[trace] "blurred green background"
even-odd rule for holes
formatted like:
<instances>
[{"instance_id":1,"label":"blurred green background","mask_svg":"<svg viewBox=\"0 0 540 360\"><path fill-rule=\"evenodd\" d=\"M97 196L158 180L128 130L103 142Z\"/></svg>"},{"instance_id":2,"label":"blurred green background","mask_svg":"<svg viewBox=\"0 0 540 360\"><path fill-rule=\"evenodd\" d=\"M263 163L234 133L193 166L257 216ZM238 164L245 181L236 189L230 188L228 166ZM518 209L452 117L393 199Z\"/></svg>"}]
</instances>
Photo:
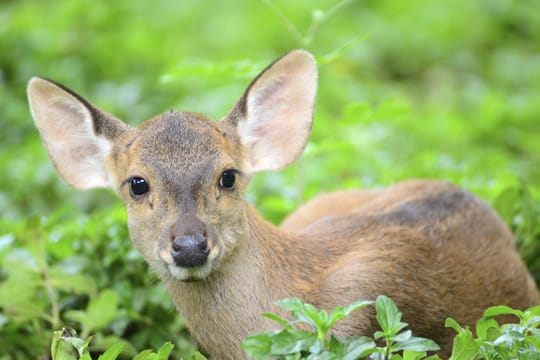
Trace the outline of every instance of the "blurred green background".
<instances>
[{"instance_id":1,"label":"blurred green background","mask_svg":"<svg viewBox=\"0 0 540 360\"><path fill-rule=\"evenodd\" d=\"M517 235L521 252L536 278L540 277L540 9L538 0L481 0L249 1L171 1L53 1L5 0L0 3L0 170L3 176L0 188L0 359L46 358L52 330L70 324L85 335L94 334L93 351L98 351L120 340L126 343L124 356L132 356L137 350L171 341L176 344L175 358L189 355L193 348L182 323L165 293L129 243L124 210L108 190L79 193L59 181L34 128L25 97L25 86L30 77L37 75L51 78L71 88L100 107L133 124L172 108L202 112L216 119L225 114L242 93L252 77L277 57L294 48L306 48L316 56L320 70L318 99L312 136L302 160L284 172L261 174L252 183L248 197L275 224L299 204L321 192L340 188L384 186L406 178L427 177L450 181L467 188L495 206Z\"/></svg>"}]
</instances>

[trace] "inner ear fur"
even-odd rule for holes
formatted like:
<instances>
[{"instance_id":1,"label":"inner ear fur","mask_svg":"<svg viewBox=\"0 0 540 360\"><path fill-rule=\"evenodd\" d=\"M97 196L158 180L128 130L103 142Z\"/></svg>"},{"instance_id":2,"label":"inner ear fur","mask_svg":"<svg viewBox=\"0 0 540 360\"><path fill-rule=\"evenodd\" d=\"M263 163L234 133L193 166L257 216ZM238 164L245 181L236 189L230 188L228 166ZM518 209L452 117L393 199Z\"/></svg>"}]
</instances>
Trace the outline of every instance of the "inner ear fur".
<instances>
[{"instance_id":1,"label":"inner ear fur","mask_svg":"<svg viewBox=\"0 0 540 360\"><path fill-rule=\"evenodd\" d=\"M63 86L47 79L36 77L30 80L27 90L30 107L34 121L49 155L61 177L69 184L80 189L88 189L98 187L108 187L112 186L105 164L107 158L110 153L114 140L129 128L126 124L92 105L79 95Z\"/></svg>"},{"instance_id":2,"label":"inner ear fur","mask_svg":"<svg viewBox=\"0 0 540 360\"><path fill-rule=\"evenodd\" d=\"M245 171L253 173L259 171L280 169L294 162L301 154L307 142L311 130L317 86L317 72L316 63L312 55L302 50L295 50L278 59L258 75L248 87L244 94L223 121L228 123L234 127L243 147L245 156Z\"/></svg>"}]
</instances>

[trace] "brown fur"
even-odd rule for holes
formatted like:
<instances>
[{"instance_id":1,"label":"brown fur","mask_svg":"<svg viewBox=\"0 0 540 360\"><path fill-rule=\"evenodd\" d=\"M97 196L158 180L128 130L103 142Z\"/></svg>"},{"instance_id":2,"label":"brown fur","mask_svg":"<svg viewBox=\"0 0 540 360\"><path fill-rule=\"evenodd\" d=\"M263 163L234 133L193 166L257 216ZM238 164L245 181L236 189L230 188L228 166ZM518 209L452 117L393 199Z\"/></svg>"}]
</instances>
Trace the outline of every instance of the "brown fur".
<instances>
[{"instance_id":1,"label":"brown fur","mask_svg":"<svg viewBox=\"0 0 540 360\"><path fill-rule=\"evenodd\" d=\"M424 180L407 181L379 190L337 192L314 199L289 217L280 228L265 221L242 197L250 178L245 159L251 150L243 145L237 126L245 119L247 102L245 94L229 116L216 123L199 114L172 111L153 118L137 128L130 128L83 100L80 106L91 109L96 136L110 140L113 145L105 164L111 185L126 205L131 238L135 246L162 280L195 339L215 359L230 360L246 358L238 344L248 335L275 328L275 324L260 314L277 309L272 302L285 297L296 296L320 308L328 309L358 300L374 300L380 293L393 298L416 335L430 337L440 344L445 355L450 352L453 332L444 328L444 319L452 317L462 324L474 324L487 306L503 304L522 309L540 303L536 287L516 251L512 234L493 210L482 201L464 190L443 182ZM208 265L179 274L170 257L174 235L193 232L205 233L210 251ZM49 122L47 107L41 104L48 92L55 92L55 99L62 98L54 84L38 79L28 87L33 111L45 142L50 140L48 133L56 130ZM342 336L371 335L376 329L373 309L357 312L350 318L337 323L335 333ZM133 175L147 180L151 191L135 199L129 192L129 180ZM227 169L239 170L236 187L231 190L219 188L220 175ZM65 101L54 100L70 111L81 98L67 91ZM61 168L65 163L51 154L56 165ZM82 111L74 111L71 115L75 117Z\"/></svg>"}]
</instances>

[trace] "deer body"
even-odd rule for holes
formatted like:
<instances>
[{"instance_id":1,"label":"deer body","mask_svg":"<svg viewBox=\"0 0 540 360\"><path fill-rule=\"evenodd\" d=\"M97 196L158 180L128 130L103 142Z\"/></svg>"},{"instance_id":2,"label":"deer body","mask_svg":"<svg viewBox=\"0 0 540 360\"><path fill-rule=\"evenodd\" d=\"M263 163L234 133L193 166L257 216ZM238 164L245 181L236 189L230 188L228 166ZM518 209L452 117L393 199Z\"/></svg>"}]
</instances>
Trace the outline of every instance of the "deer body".
<instances>
[{"instance_id":1,"label":"deer body","mask_svg":"<svg viewBox=\"0 0 540 360\"><path fill-rule=\"evenodd\" d=\"M361 299L373 299L379 294L386 294L394 299L417 334L434 338L448 354L452 332L443 328L445 318L450 316L462 323L473 323L487 306L501 304L523 309L538 303L538 291L517 253L511 233L493 210L469 193L446 183L422 180L404 182L382 190L342 192L322 196L303 206L278 228L264 220L242 197L251 175L259 171L280 169L300 157L309 134L316 87L316 67L310 55L302 51L294 51L272 64L256 78L228 115L216 123L199 114L172 111L153 118L136 128L130 127L61 86L40 78L31 79L28 90L32 113L53 163L65 181L79 188L112 187L126 205L131 239L138 250L164 283L195 339L215 359L245 359L238 343L248 335L274 328L274 324L260 313L275 310L271 303L285 297L296 296L319 307L329 309ZM373 312L362 311L336 325L338 335L371 334L375 329Z\"/></svg>"}]
</instances>

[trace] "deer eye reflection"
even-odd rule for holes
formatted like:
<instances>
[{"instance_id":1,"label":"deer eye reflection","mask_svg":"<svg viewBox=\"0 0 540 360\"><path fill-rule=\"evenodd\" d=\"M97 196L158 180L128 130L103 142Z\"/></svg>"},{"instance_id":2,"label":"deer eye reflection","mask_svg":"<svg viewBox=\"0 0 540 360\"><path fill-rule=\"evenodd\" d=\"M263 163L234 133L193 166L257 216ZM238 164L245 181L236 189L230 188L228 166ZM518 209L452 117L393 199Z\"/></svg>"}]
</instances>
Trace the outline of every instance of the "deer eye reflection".
<instances>
[{"instance_id":1,"label":"deer eye reflection","mask_svg":"<svg viewBox=\"0 0 540 360\"><path fill-rule=\"evenodd\" d=\"M146 194L149 190L149 186L145 179L144 179L140 177L133 177L129 179L129 181L130 193L132 197L139 197Z\"/></svg>"},{"instance_id":2,"label":"deer eye reflection","mask_svg":"<svg viewBox=\"0 0 540 360\"><path fill-rule=\"evenodd\" d=\"M219 180L219 186L223 189L231 190L235 188L236 184L236 179L237 175L235 170L227 170L222 173L222 174Z\"/></svg>"}]
</instances>

